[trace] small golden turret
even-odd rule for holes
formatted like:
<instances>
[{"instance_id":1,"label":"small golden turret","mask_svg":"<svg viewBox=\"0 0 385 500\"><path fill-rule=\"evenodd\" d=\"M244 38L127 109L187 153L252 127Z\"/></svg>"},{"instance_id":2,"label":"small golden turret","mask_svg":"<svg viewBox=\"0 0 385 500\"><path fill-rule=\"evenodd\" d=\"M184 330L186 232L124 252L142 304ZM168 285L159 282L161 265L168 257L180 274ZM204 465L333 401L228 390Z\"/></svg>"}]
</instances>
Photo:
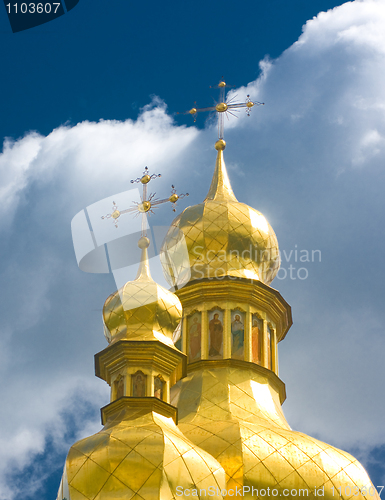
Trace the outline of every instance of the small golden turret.
<instances>
[{"instance_id":1,"label":"small golden turret","mask_svg":"<svg viewBox=\"0 0 385 500\"><path fill-rule=\"evenodd\" d=\"M133 498L153 500L169 500L177 496L177 488L184 490L195 488L207 491L200 498L221 500L225 482L225 475L221 466L212 456L195 445L177 429L177 409L169 403L170 387L181 377L186 375L186 356L173 346L171 336L181 317L181 306L178 298L154 282L150 275L147 251L150 241L143 236L138 243L143 252L136 280L126 285L107 300L104 310L105 324L110 344L106 349L95 356L95 374L111 385L111 403L101 409L103 430L74 444L68 453L57 500L112 500L118 498Z\"/></svg>"},{"instance_id":2,"label":"small golden turret","mask_svg":"<svg viewBox=\"0 0 385 500\"><path fill-rule=\"evenodd\" d=\"M103 317L105 328L105 335L109 343L113 343L123 339L128 340L158 340L174 348L172 336L182 317L182 307L178 298L172 293L153 281L150 274L147 249L150 243L149 239L144 236L139 239L138 246L142 249L141 263L135 280L127 283L120 289L109 296L104 305L103 312Z\"/></svg>"}]
</instances>

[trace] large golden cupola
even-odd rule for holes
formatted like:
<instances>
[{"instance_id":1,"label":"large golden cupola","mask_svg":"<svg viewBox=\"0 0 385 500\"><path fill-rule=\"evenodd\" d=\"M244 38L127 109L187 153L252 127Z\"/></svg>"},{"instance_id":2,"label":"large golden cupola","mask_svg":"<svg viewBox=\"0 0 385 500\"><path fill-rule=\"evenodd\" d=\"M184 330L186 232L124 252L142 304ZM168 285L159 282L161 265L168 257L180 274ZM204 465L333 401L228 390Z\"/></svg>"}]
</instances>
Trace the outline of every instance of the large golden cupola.
<instances>
[{"instance_id":1,"label":"large golden cupola","mask_svg":"<svg viewBox=\"0 0 385 500\"><path fill-rule=\"evenodd\" d=\"M218 151L213 179L208 193L203 203L187 208L173 221L164 241L161 254L161 259L166 277L171 285L179 287L197 279L231 277L258 280L269 285L278 271L280 262L277 238L272 228L263 215L253 208L237 200L230 185L223 156L226 141L219 139L215 146Z\"/></svg>"}]
</instances>

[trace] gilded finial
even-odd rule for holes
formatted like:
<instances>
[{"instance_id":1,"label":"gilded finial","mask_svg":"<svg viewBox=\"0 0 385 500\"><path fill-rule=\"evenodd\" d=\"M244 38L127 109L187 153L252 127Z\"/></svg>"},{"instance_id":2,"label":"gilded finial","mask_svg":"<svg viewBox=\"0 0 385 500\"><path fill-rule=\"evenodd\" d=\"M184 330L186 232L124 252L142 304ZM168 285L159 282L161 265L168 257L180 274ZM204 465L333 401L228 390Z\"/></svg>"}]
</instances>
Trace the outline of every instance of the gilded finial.
<instances>
[{"instance_id":1,"label":"gilded finial","mask_svg":"<svg viewBox=\"0 0 385 500\"><path fill-rule=\"evenodd\" d=\"M222 139L219 139L215 144L215 149L219 151L222 150L222 151L224 150L226 146L226 142Z\"/></svg>"},{"instance_id":2,"label":"gilded finial","mask_svg":"<svg viewBox=\"0 0 385 500\"><path fill-rule=\"evenodd\" d=\"M223 139L219 139L215 145L215 149L218 151L217 156L214 173L210 188L208 193L204 201L212 200L217 201L221 200L233 201L237 201L231 186L224 161L223 152L225 148L226 144Z\"/></svg>"},{"instance_id":3,"label":"gilded finial","mask_svg":"<svg viewBox=\"0 0 385 500\"><path fill-rule=\"evenodd\" d=\"M142 236L138 242L138 246L142 251L141 256L141 260L138 271L135 281L153 281L150 272L148 257L148 248L150 244L150 240L146 236Z\"/></svg>"}]
</instances>

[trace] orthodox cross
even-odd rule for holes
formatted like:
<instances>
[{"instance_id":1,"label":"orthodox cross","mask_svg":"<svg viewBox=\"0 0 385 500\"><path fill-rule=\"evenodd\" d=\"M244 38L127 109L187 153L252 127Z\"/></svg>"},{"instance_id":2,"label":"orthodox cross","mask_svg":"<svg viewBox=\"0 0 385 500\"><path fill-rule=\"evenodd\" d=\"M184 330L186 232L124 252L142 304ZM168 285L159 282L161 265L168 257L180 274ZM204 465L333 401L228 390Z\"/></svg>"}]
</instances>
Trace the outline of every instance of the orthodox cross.
<instances>
[{"instance_id":1,"label":"orthodox cross","mask_svg":"<svg viewBox=\"0 0 385 500\"><path fill-rule=\"evenodd\" d=\"M112 213L106 215L101 217L103 219L108 219L112 218L115 226L118 227L118 221L121 215L128 213L134 213L136 217L142 213L142 236L146 236L146 221L145 214L150 215L157 206L166 202L171 202L174 213L176 209L175 207L177 200L189 195L188 193L179 195L176 192L174 185L171 186L171 194L168 198L162 199L155 198L155 193L147 194L147 185L151 180L161 176L161 174L150 174L147 166L146 166L142 176L137 178L138 179L131 180L131 183L141 183L143 187L142 198L142 202L132 202L135 204L124 210L119 210L115 202L113 201Z\"/></svg>"},{"instance_id":2,"label":"orthodox cross","mask_svg":"<svg viewBox=\"0 0 385 500\"><path fill-rule=\"evenodd\" d=\"M235 112L238 112L240 108L245 108L247 115L250 116L250 109L257 104L257 106L265 104L260 102L251 100L248 94L244 102L234 102L237 96L237 94L229 99L226 95L226 88L233 87L233 86L226 84L225 81L221 80L218 85L209 87L219 89L220 93L219 98L219 102L214 106L202 108L198 108L194 107L188 111L181 113L182 114L192 114L195 123L198 112L214 112L218 114L218 132L219 140L223 140L224 130L224 114L229 120L228 114L235 116Z\"/></svg>"}]
</instances>

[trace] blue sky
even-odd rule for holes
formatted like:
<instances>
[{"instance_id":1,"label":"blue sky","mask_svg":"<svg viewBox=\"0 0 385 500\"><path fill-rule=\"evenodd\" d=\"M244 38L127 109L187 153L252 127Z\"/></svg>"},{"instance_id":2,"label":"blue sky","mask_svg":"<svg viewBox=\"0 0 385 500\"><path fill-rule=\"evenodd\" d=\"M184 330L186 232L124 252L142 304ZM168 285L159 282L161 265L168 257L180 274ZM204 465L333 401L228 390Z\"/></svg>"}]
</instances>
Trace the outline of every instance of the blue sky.
<instances>
[{"instance_id":1,"label":"blue sky","mask_svg":"<svg viewBox=\"0 0 385 500\"><path fill-rule=\"evenodd\" d=\"M167 194L173 182L180 192L189 191L191 197L180 202L179 209L202 201L208 189L215 158L216 127L200 115L195 127L189 118L174 115L197 101L199 106L211 105L217 94L209 89L223 74L242 100L246 94L265 103L248 117L244 114L226 124L226 162L236 197L263 212L275 230L283 254L283 269L306 267L308 279L276 279L273 284L293 307L294 326L279 347L281 377L286 384L288 397L283 409L291 426L354 453L367 468L375 485L385 484L384 380L384 242L383 225L385 177L385 6L382 0L343 2L320 1L216 2L108 2L81 0L71 12L45 25L13 35L4 9L0 19L2 61L0 133L4 143L0 159L0 279L2 286L0 309L0 500L55 498L66 453L73 441L100 429L99 408L108 402L108 386L94 376L93 355L106 346L100 318L102 304L116 286L111 275L83 273L77 268L70 231L71 218L86 206L130 188L130 179L139 176L145 165L163 174L154 187L159 195ZM321 262L298 263L295 250L321 250ZM170 225L174 213L164 206L150 222L154 225Z\"/></svg>"}]
</instances>

